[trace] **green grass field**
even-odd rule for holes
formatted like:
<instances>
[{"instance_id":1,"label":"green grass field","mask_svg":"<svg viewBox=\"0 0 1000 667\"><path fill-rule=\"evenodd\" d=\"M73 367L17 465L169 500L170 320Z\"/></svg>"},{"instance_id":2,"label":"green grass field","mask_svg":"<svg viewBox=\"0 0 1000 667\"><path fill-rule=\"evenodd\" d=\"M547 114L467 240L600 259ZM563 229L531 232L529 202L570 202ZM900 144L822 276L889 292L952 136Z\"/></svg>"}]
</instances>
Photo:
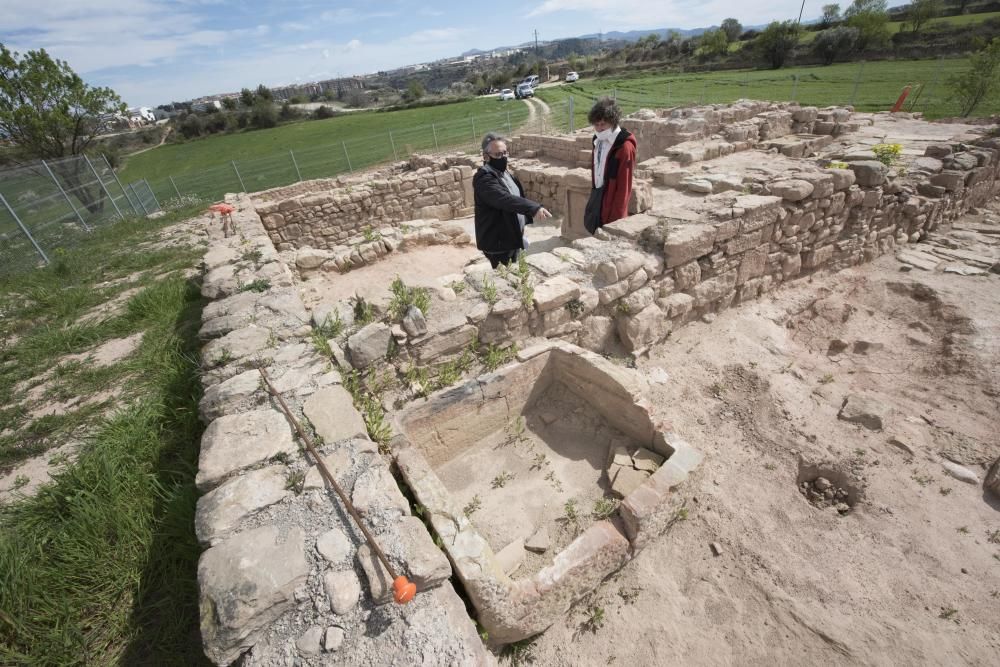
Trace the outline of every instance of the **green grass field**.
<instances>
[{"instance_id":1,"label":"green grass field","mask_svg":"<svg viewBox=\"0 0 1000 667\"><path fill-rule=\"evenodd\" d=\"M804 104L821 106L849 104L853 99L856 108L864 111L889 110L905 85L923 83L928 86L915 108L931 117L954 115L959 110L944 85L946 78L967 66L967 59L949 60L883 61L837 64L829 66L791 67L778 70L742 70L689 74L641 73L636 75L586 80L573 84L539 90L538 96L551 104L559 104L574 96L575 128L585 125L588 106L595 98L606 95L616 97L626 113L642 108L652 108L695 103L726 103L741 98L780 100L794 100Z\"/></svg>"},{"instance_id":2,"label":"green grass field","mask_svg":"<svg viewBox=\"0 0 1000 667\"><path fill-rule=\"evenodd\" d=\"M969 14L935 18L928 21L926 25L922 27L922 31L932 28L947 25L959 27L980 23L990 19L1000 17L1000 12L988 12L984 13ZM890 36L900 32L904 24L903 22L889 22L887 25ZM799 43L806 44L811 43L815 38L818 33L813 31L807 31L803 35Z\"/></svg>"}]
</instances>

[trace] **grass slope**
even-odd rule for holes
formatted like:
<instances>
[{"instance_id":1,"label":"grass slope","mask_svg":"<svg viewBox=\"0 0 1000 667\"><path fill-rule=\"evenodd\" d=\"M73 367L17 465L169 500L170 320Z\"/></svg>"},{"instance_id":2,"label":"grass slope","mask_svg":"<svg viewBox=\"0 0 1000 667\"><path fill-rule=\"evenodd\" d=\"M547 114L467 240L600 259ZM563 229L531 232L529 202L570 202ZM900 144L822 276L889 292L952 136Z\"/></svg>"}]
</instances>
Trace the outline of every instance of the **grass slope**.
<instances>
[{"instance_id":1,"label":"grass slope","mask_svg":"<svg viewBox=\"0 0 1000 667\"><path fill-rule=\"evenodd\" d=\"M68 465L37 496L0 509L0 664L37 665L143 664L170 665L205 665L198 635L196 565L200 550L192 530L196 494L193 482L201 427L196 411L199 394L196 335L202 303L198 288L177 273L164 277L162 272L190 265L197 252L189 247L143 253L135 248L176 215L162 221L115 225L96 231L85 246L65 254L51 267L0 282L0 305L5 313L3 334L22 336L13 346L0 350L0 395L11 397L10 384L53 363L61 354L83 350L103 339L143 331L142 343L116 379L128 387L116 412L89 414L83 421L89 434L76 462ZM144 288L129 301L123 314L87 328L73 324L78 315L109 296L95 285L139 271L145 271ZM65 376L73 392L88 392L109 381L108 375L75 368ZM7 462L24 456L14 441L5 444ZM39 443L39 448L59 444L51 440Z\"/></svg>"}]
</instances>

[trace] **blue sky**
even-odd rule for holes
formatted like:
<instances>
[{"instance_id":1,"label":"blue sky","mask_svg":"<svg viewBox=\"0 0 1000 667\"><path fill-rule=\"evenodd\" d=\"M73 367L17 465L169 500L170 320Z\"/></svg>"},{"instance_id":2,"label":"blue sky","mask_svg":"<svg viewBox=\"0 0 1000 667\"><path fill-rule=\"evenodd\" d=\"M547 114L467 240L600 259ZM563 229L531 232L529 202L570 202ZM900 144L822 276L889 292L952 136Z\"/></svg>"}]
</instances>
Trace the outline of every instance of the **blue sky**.
<instances>
[{"instance_id":1,"label":"blue sky","mask_svg":"<svg viewBox=\"0 0 1000 667\"><path fill-rule=\"evenodd\" d=\"M716 0L526 0L445 2L396 0L335 2L295 2L247 0L3 0L0 41L17 52L45 47L52 56L66 60L88 83L113 87L129 105L153 105L264 84L271 86L371 72L458 54L472 48L486 48L529 41L535 28L543 40L600 32L667 27L692 28L711 26L732 15L746 25L797 17L801 0L745 0L739 3ZM825 1L807 1L804 18L817 17Z\"/></svg>"}]
</instances>

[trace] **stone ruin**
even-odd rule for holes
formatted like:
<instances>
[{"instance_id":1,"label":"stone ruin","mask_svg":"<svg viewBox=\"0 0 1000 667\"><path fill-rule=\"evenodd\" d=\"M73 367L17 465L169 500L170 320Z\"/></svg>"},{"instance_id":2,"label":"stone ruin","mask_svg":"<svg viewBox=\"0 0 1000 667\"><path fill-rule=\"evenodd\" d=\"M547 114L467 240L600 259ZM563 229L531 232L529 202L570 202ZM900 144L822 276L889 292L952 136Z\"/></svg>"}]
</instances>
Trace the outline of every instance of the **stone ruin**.
<instances>
[{"instance_id":1,"label":"stone ruin","mask_svg":"<svg viewBox=\"0 0 1000 667\"><path fill-rule=\"evenodd\" d=\"M495 272L470 249L473 159L465 155L419 156L378 172L304 183L231 200L240 237L217 241L205 255L203 347L205 432L199 464L197 534L206 548L199 568L205 653L219 665L245 654L244 665L392 662L399 647L431 664L492 664L472 618L499 644L537 634L662 532L679 506L681 486L701 457L672 430L665 406L649 405L641 375L613 360L641 354L687 322L759 297L789 280L868 262L887 252L918 254L921 240L1000 192L1000 143L969 126L928 123L910 114L871 114L742 100L734 104L638 112L622 123L636 134L640 149L630 216L588 236L581 232L582 208L589 190L589 133L511 138L515 167L529 194L562 218L550 238L529 249L525 266ZM469 249L469 264L426 285L429 310L409 309L401 319L390 318L387 299L373 302L374 322L355 321L357 303L334 299L305 306L304 290L432 243ZM420 592L409 606L384 605L390 594L385 574L297 444L290 427L261 388L256 366L266 364L278 388L324 443L322 453L396 566L418 584ZM397 378L381 403L395 436L387 448L373 443L371 404L355 403L358 379ZM471 355L505 350L511 363L435 393L421 384L467 367ZM553 540L554 527L572 520L564 502L568 495L596 501L617 496L620 503ZM892 166L874 160L873 144L901 143L902 157ZM548 499L548 509L510 503L533 492ZM503 470L482 465L484 446L508 467ZM507 509L524 524L520 532L503 518Z\"/></svg>"}]
</instances>

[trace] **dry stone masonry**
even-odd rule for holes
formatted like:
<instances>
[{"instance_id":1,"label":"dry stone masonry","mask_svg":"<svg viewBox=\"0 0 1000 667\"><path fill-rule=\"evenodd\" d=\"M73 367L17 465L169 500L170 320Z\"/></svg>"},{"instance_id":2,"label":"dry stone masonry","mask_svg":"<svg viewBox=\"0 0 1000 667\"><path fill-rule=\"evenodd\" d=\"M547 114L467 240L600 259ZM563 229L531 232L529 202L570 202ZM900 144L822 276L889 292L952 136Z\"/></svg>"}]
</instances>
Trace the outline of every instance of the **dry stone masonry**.
<instances>
[{"instance_id":1,"label":"dry stone masonry","mask_svg":"<svg viewBox=\"0 0 1000 667\"><path fill-rule=\"evenodd\" d=\"M218 241L206 252L202 292L208 299L202 329L205 433L199 467L197 533L205 549L199 568L205 653L219 665L244 655L245 665L394 664L400 646L426 664L490 664L492 660L452 583L460 583L492 642L510 642L537 633L661 533L670 518L678 487L701 459L644 400L641 378L604 358L642 354L685 323L759 297L788 281L860 264L891 252L917 270L936 270L942 260L922 248L959 215L1000 193L1000 141L966 126L931 124L909 114L872 114L745 100L734 104L640 111L622 122L638 136L640 160L629 216L589 236L582 229L582 208L590 188L588 131L557 137L526 135L510 139L514 167L530 195L561 216L560 238L530 249L523 265L494 271L480 258L429 286L427 312L413 306L391 318L386 298L373 301L374 321L354 323L355 307L346 300L303 305L299 281L338 280L338 274L365 264L396 261L417 244L469 244L474 159L464 155L417 156L379 172L310 182L234 199L239 237ZM568 545L546 524L500 542L486 520L470 520L446 482L450 464L478 438L495 437L497 424L525 410L538 433L559 427L560 418L543 404L598 392L605 403L577 412L610 433L595 455L603 477L588 486L622 499L614 514L589 526ZM390 584L260 385L257 366L264 365L293 408L322 440L324 457L394 561L421 589L411 606L384 605ZM395 426L391 450L403 489L348 392L355 373L394 377L399 390L380 401ZM495 354L516 345L510 365L413 402L428 379L453 374L474 355ZM874 144L901 143L901 157L894 165L875 160ZM996 261L967 255L953 257L981 270L996 270ZM342 323L333 339L322 341L332 320ZM404 490L422 506L423 518L415 516ZM844 419L872 411L845 405ZM984 485L997 493L996 465Z\"/></svg>"}]
</instances>

